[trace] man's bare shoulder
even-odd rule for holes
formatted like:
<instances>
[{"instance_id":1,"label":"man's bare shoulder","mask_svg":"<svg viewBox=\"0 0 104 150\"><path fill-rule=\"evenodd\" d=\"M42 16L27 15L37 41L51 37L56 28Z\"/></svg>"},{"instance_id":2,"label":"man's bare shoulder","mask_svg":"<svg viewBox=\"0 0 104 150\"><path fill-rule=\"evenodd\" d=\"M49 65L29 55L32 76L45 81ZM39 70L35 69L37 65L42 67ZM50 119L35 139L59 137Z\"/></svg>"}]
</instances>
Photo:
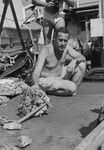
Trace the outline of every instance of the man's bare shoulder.
<instances>
[{"instance_id":1,"label":"man's bare shoulder","mask_svg":"<svg viewBox=\"0 0 104 150\"><path fill-rule=\"evenodd\" d=\"M53 49L53 48L52 44L50 44L46 45L42 46L42 47L39 52L39 56L41 56L41 58L44 57L46 58L48 56L52 53Z\"/></svg>"},{"instance_id":2,"label":"man's bare shoulder","mask_svg":"<svg viewBox=\"0 0 104 150\"><path fill-rule=\"evenodd\" d=\"M53 47L52 43L46 45L46 49L52 49Z\"/></svg>"},{"instance_id":3,"label":"man's bare shoulder","mask_svg":"<svg viewBox=\"0 0 104 150\"><path fill-rule=\"evenodd\" d=\"M51 44L47 44L49 45L44 45L42 49L41 50L41 51L50 52L52 51L53 47L53 45Z\"/></svg>"}]
</instances>

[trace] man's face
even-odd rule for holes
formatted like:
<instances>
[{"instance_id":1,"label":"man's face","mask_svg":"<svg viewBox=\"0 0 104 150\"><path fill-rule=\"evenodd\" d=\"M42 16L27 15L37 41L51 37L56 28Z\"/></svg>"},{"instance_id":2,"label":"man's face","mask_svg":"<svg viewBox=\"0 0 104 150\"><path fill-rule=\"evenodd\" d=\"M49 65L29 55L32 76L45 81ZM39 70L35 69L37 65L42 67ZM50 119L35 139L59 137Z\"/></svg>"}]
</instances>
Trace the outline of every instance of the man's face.
<instances>
[{"instance_id":1,"label":"man's face","mask_svg":"<svg viewBox=\"0 0 104 150\"><path fill-rule=\"evenodd\" d=\"M64 49L65 49L69 38L69 34L67 33L63 33L59 32L55 40L55 47L60 51L64 51Z\"/></svg>"}]
</instances>

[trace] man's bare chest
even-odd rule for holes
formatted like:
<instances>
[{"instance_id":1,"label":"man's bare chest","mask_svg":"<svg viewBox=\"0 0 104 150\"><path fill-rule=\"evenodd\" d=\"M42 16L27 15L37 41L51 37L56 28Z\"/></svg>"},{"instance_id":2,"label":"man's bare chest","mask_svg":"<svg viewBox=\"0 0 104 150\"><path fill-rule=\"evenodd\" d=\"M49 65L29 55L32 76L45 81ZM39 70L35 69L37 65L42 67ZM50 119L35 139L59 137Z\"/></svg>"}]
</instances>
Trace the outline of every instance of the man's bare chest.
<instances>
[{"instance_id":1,"label":"man's bare chest","mask_svg":"<svg viewBox=\"0 0 104 150\"><path fill-rule=\"evenodd\" d=\"M63 66L65 61L65 59L63 58L59 60L57 60L57 58L51 55L49 56L48 56L45 62L45 67L48 69L56 68L60 66Z\"/></svg>"}]
</instances>

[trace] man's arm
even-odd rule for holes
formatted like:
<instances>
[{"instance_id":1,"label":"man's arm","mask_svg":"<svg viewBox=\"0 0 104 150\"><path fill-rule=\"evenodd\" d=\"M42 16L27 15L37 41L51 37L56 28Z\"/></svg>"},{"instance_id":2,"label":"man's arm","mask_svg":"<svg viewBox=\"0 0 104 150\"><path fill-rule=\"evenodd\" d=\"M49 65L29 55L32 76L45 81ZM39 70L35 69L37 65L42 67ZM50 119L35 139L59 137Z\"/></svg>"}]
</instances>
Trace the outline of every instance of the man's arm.
<instances>
[{"instance_id":1,"label":"man's arm","mask_svg":"<svg viewBox=\"0 0 104 150\"><path fill-rule=\"evenodd\" d=\"M41 50L40 51L38 58L38 61L37 61L35 69L33 73L33 78L34 84L38 86L38 81L42 70L45 62L46 56L47 55L45 47Z\"/></svg>"},{"instance_id":2,"label":"man's arm","mask_svg":"<svg viewBox=\"0 0 104 150\"><path fill-rule=\"evenodd\" d=\"M77 65L78 64L82 62L86 62L86 60L84 56L72 48L68 45L67 45L66 49L67 47L67 60L69 56L70 61L71 60L76 60Z\"/></svg>"},{"instance_id":3,"label":"man's arm","mask_svg":"<svg viewBox=\"0 0 104 150\"><path fill-rule=\"evenodd\" d=\"M67 5L71 7L74 7L75 3L74 0L64 0Z\"/></svg>"},{"instance_id":4,"label":"man's arm","mask_svg":"<svg viewBox=\"0 0 104 150\"><path fill-rule=\"evenodd\" d=\"M78 66L81 62L85 62L86 64L86 60L84 56L78 52L73 49L73 48L68 45L67 44L66 50L67 54L65 60L67 62L68 66L68 68L66 69L71 70L69 71L73 73L77 65ZM69 64L69 62L70 62L70 63Z\"/></svg>"},{"instance_id":5,"label":"man's arm","mask_svg":"<svg viewBox=\"0 0 104 150\"><path fill-rule=\"evenodd\" d=\"M49 7L53 6L54 5L53 2L48 2L48 3L41 0L32 0L32 4L36 6Z\"/></svg>"}]
</instances>

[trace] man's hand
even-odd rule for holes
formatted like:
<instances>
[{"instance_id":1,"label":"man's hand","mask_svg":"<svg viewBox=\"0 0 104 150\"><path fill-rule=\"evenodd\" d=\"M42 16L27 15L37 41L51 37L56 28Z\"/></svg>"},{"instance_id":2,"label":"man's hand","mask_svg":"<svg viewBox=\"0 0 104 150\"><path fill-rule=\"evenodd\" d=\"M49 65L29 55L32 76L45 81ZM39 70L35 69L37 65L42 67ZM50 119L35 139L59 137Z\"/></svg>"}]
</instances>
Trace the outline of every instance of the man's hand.
<instances>
[{"instance_id":1,"label":"man's hand","mask_svg":"<svg viewBox=\"0 0 104 150\"><path fill-rule=\"evenodd\" d=\"M47 3L47 7L51 7L55 5L54 4L52 1Z\"/></svg>"},{"instance_id":2,"label":"man's hand","mask_svg":"<svg viewBox=\"0 0 104 150\"><path fill-rule=\"evenodd\" d=\"M41 86L40 88L39 84L35 84L31 87L34 89L36 89L41 90Z\"/></svg>"},{"instance_id":3,"label":"man's hand","mask_svg":"<svg viewBox=\"0 0 104 150\"><path fill-rule=\"evenodd\" d=\"M67 67L67 71L73 73L74 73L74 72L76 65L77 60L72 60Z\"/></svg>"}]
</instances>

